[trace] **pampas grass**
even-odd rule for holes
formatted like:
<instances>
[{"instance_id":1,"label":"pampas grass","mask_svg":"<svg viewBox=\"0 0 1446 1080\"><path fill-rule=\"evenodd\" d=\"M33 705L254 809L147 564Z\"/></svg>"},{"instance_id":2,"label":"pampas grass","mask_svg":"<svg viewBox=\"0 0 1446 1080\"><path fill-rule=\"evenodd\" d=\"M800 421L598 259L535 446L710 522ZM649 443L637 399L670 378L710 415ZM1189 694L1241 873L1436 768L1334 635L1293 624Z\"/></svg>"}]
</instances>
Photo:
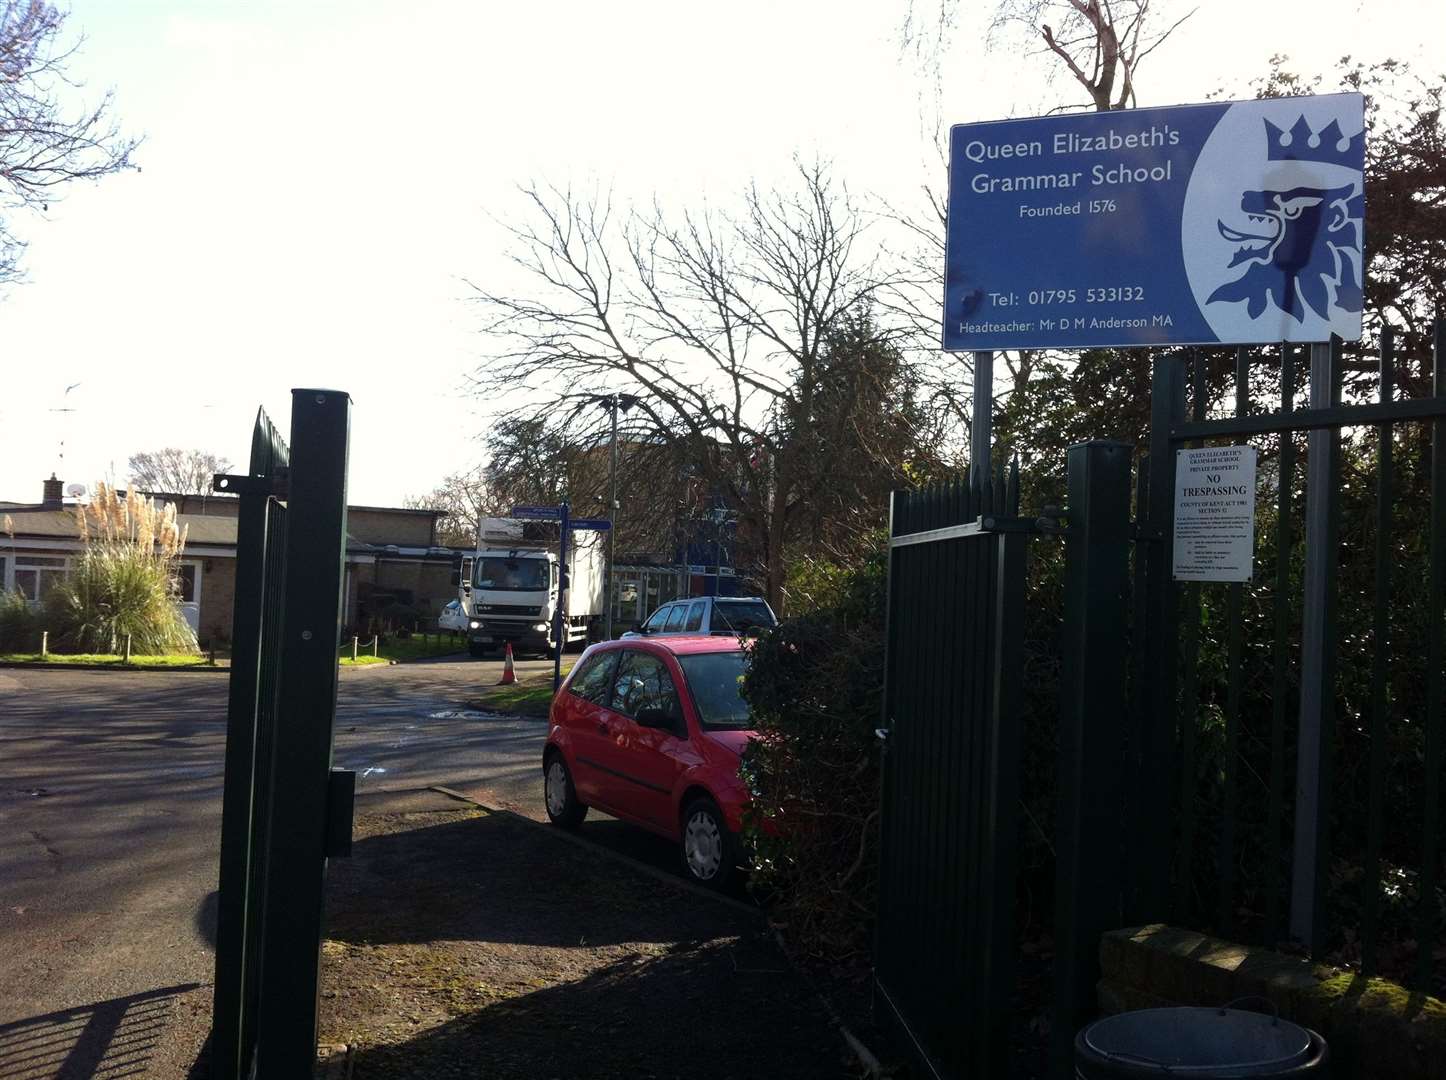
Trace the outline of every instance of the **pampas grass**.
<instances>
[{"instance_id":1,"label":"pampas grass","mask_svg":"<svg viewBox=\"0 0 1446 1080\"><path fill-rule=\"evenodd\" d=\"M99 484L91 502L75 510L85 548L65 579L54 587L45 600L47 621L59 651L90 653L121 653L129 636L133 653L155 655L198 651L196 639L177 604L178 596L177 566L186 542L186 529L177 524L173 505L160 506L131 489L123 499L109 485Z\"/></svg>"}]
</instances>

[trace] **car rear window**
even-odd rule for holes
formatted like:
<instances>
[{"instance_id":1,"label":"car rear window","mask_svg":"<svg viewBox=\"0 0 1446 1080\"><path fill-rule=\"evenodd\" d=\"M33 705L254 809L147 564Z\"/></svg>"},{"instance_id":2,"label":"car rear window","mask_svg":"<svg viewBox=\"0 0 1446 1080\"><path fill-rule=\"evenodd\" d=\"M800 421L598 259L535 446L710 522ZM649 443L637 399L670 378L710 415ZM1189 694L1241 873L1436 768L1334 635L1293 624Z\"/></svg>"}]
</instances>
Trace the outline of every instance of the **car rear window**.
<instances>
[{"instance_id":1,"label":"car rear window","mask_svg":"<svg viewBox=\"0 0 1446 1080\"><path fill-rule=\"evenodd\" d=\"M677 656L683 670L686 684L692 696L701 725L707 730L746 730L752 727L750 711L740 692L745 666L744 652L699 653Z\"/></svg>"},{"instance_id":2,"label":"car rear window","mask_svg":"<svg viewBox=\"0 0 1446 1080\"><path fill-rule=\"evenodd\" d=\"M767 605L759 601L718 600L715 604L711 629L742 631L753 627L772 628L777 622Z\"/></svg>"}]
</instances>

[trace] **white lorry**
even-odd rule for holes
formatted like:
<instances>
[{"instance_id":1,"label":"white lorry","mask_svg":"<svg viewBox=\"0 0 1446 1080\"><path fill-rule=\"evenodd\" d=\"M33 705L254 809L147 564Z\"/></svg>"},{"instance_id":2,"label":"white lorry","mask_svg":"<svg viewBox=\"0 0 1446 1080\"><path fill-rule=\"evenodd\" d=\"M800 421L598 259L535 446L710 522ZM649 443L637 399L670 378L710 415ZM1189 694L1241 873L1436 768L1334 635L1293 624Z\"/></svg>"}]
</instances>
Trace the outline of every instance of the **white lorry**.
<instances>
[{"instance_id":1,"label":"white lorry","mask_svg":"<svg viewBox=\"0 0 1446 1080\"><path fill-rule=\"evenodd\" d=\"M550 655L557 646L553 632L562 580L558 570L558 523L484 517L479 521L478 548L472 556L464 557L456 575L467 631L469 653L476 658L511 644L515 651L539 651ZM572 531L568 548L567 587L563 594L562 647L599 639L605 607L604 549L598 532Z\"/></svg>"}]
</instances>

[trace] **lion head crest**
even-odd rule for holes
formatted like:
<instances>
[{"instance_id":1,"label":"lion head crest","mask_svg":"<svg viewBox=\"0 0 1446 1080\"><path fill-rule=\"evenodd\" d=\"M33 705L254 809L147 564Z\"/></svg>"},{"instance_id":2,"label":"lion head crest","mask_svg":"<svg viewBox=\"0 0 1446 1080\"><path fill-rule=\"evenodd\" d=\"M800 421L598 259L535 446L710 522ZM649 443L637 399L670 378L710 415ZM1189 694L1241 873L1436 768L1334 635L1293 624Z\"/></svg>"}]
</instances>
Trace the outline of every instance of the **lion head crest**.
<instances>
[{"instance_id":1,"label":"lion head crest","mask_svg":"<svg viewBox=\"0 0 1446 1080\"><path fill-rule=\"evenodd\" d=\"M1361 259L1364 203L1360 172L1349 163L1360 160L1364 133L1347 139L1334 120L1317 134L1302 116L1288 132L1265 119L1268 161L1328 166L1321 175L1354 173L1353 180L1341 176L1341 183L1295 182L1242 193L1239 209L1246 220L1233 225L1217 220L1218 234L1237 248L1228 265L1246 267L1238 278L1214 290L1207 302L1245 302L1251 319L1264 313L1268 301L1300 323L1308 310L1329 321L1331 307L1358 314L1364 301L1358 267ZM1281 175L1301 179L1299 171L1282 170Z\"/></svg>"}]
</instances>

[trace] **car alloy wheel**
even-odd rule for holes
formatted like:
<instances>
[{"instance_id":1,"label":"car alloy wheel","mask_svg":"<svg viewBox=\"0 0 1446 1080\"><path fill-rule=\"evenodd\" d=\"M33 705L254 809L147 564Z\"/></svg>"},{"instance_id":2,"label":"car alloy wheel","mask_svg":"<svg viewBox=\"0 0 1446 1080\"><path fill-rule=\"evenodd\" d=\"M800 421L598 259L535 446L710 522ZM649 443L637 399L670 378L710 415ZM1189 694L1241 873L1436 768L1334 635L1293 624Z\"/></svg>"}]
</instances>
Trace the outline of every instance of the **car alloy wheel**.
<instances>
[{"instance_id":1,"label":"car alloy wheel","mask_svg":"<svg viewBox=\"0 0 1446 1080\"><path fill-rule=\"evenodd\" d=\"M684 840L685 857L690 874L699 882L712 882L719 874L724 864L725 843L715 815L707 808L700 806L693 810L686 824Z\"/></svg>"}]
</instances>

